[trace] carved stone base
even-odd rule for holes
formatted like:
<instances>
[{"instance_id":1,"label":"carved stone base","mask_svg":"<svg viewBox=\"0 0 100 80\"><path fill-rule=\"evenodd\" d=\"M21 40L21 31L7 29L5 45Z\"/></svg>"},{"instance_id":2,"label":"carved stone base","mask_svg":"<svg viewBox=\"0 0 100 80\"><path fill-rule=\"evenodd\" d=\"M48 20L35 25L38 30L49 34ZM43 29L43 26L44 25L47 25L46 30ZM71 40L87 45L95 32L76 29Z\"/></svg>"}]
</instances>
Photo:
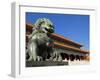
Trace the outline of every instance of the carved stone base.
<instances>
[{"instance_id":1,"label":"carved stone base","mask_svg":"<svg viewBox=\"0 0 100 80\"><path fill-rule=\"evenodd\" d=\"M27 60L26 65L26 67L35 67L48 66L59 66L68 65L68 62L64 62L56 61L32 61L28 62Z\"/></svg>"}]
</instances>

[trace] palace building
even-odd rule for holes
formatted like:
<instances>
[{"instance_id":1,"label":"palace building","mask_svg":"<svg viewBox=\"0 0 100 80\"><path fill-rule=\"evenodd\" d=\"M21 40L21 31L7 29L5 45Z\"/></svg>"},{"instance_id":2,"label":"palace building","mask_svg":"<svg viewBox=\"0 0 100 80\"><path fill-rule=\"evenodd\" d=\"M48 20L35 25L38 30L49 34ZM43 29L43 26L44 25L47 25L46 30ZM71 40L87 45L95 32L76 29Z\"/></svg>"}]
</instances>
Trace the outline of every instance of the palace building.
<instances>
[{"instance_id":1,"label":"palace building","mask_svg":"<svg viewBox=\"0 0 100 80\"><path fill-rule=\"evenodd\" d=\"M63 36L56 33L51 33L50 35L50 39L51 37L54 41L54 48L55 48L57 52L61 54L63 60L68 60L73 61L75 60L78 61L76 60L81 61L89 61L89 51L87 51L82 49L80 49L84 46L71 40L67 38L66 38ZM32 24L26 24L26 44L28 41L28 35L31 34L32 30L32 28L35 26Z\"/></svg>"}]
</instances>

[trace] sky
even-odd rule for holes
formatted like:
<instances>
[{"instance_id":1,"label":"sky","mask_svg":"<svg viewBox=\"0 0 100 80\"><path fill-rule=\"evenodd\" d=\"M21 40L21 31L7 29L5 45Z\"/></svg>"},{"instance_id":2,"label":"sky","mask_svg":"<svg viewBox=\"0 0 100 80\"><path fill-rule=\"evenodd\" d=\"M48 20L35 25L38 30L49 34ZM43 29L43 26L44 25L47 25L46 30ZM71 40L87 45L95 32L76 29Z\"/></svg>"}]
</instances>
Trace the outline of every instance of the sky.
<instances>
[{"instance_id":1,"label":"sky","mask_svg":"<svg viewBox=\"0 0 100 80\"><path fill-rule=\"evenodd\" d=\"M26 12L26 23L34 24L35 23L37 19L42 18L48 18L54 25L55 29L55 33L59 34L67 38L72 40L73 41L83 45L82 49L89 50L89 15L84 15L76 14L78 15L74 14L60 14L56 13L58 14L52 13L38 13L30 12Z\"/></svg>"}]
</instances>

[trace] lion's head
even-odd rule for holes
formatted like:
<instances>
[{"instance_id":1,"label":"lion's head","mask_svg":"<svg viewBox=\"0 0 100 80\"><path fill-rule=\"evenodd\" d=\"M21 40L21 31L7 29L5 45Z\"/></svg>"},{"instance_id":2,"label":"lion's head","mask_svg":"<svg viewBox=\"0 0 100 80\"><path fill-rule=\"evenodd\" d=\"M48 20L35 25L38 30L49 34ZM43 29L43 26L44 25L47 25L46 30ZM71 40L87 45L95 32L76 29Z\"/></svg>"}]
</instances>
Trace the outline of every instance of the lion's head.
<instances>
[{"instance_id":1,"label":"lion's head","mask_svg":"<svg viewBox=\"0 0 100 80\"><path fill-rule=\"evenodd\" d=\"M36 21L35 25L38 27L42 27L43 28L48 32L53 33L54 31L54 25L53 24L49 19L45 18L40 18Z\"/></svg>"}]
</instances>

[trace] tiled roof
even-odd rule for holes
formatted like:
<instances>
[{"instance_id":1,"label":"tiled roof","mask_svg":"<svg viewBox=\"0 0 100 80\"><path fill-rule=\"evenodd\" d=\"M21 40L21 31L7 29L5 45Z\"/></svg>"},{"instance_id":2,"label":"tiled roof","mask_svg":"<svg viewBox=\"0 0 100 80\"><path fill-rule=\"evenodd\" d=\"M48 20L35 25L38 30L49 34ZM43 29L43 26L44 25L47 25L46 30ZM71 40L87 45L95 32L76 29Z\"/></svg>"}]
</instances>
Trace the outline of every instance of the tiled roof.
<instances>
[{"instance_id":1,"label":"tiled roof","mask_svg":"<svg viewBox=\"0 0 100 80\"><path fill-rule=\"evenodd\" d=\"M51 36L54 37L64 40L64 42L70 43L76 46L82 47L82 45L73 41L69 39L64 37L64 36L54 33L52 33Z\"/></svg>"},{"instance_id":2,"label":"tiled roof","mask_svg":"<svg viewBox=\"0 0 100 80\"><path fill-rule=\"evenodd\" d=\"M84 50L77 48L67 45L62 44L57 42L54 42L55 47L63 48L72 50L77 51L81 53L84 53L89 54L89 51Z\"/></svg>"}]
</instances>

